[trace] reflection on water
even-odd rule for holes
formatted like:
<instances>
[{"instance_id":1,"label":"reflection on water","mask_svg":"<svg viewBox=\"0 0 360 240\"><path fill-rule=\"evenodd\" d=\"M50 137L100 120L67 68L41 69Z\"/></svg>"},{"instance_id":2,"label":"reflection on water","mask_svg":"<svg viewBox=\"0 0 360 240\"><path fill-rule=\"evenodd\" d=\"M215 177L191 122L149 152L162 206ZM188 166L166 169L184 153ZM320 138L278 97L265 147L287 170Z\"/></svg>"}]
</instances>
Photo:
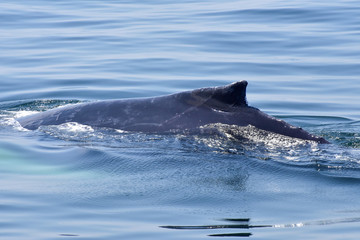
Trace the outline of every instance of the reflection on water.
<instances>
[{"instance_id":1,"label":"reflection on water","mask_svg":"<svg viewBox=\"0 0 360 240\"><path fill-rule=\"evenodd\" d=\"M160 226L160 228L172 229L179 230L208 230L231 229L246 229L269 228L296 228L310 226L321 226L337 224L354 223L360 223L360 217L358 218L332 219L333 220L323 220L304 222L289 224L260 225L254 225L250 224L250 218L226 218L221 221L228 222L236 222L236 224L228 224L206 225L200 225L174 226L170 225L166 226ZM215 233L209 234L206 236L215 237L249 237L255 234L252 232L229 232L231 233L225 232L227 233Z\"/></svg>"},{"instance_id":2,"label":"reflection on water","mask_svg":"<svg viewBox=\"0 0 360 240\"><path fill-rule=\"evenodd\" d=\"M162 228L172 229L185 230L190 230L217 229L246 229L255 228L268 227L272 227L269 225L250 225L249 223L250 219L244 218L242 219L224 219L224 221L242 223L240 224L228 224L212 225L190 226L159 226ZM244 232L240 232L242 233L224 233L210 234L207 236L218 237L248 237L252 235L252 233Z\"/></svg>"}]
</instances>

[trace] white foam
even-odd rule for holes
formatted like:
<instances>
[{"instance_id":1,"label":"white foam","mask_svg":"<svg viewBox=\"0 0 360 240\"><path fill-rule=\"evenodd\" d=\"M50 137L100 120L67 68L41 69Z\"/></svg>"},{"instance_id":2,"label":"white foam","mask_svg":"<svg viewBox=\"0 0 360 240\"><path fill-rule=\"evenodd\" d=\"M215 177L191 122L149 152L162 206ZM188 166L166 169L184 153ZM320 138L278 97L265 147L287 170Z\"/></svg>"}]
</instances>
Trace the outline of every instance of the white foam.
<instances>
[{"instance_id":1,"label":"white foam","mask_svg":"<svg viewBox=\"0 0 360 240\"><path fill-rule=\"evenodd\" d=\"M3 126L12 128L19 131L30 131L27 129L23 128L20 124L16 119L20 117L31 115L38 112L32 111L16 111L18 112L12 111L3 111L1 115L0 113L0 126Z\"/></svg>"},{"instance_id":2,"label":"white foam","mask_svg":"<svg viewBox=\"0 0 360 240\"><path fill-rule=\"evenodd\" d=\"M76 122L70 122L66 123L63 124L59 125L58 124L58 129L64 131L72 132L83 133L90 132L94 132L94 130L91 126L80 124Z\"/></svg>"},{"instance_id":3,"label":"white foam","mask_svg":"<svg viewBox=\"0 0 360 240\"><path fill-rule=\"evenodd\" d=\"M13 112L14 114L14 118L19 118L31 115L32 115L40 112L36 111L16 111L18 112Z\"/></svg>"}]
</instances>

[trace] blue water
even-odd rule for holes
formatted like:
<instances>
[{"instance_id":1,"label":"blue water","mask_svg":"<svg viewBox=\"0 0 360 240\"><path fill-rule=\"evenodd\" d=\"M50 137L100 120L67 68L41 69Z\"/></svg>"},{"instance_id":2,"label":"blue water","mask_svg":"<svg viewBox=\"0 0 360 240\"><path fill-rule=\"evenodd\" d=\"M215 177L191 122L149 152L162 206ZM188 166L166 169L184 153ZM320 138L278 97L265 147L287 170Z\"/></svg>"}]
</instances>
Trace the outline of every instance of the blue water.
<instances>
[{"instance_id":1,"label":"blue water","mask_svg":"<svg viewBox=\"0 0 360 240\"><path fill-rule=\"evenodd\" d=\"M217 239L246 237L257 239L359 239L360 233L360 35L360 8L357 1L242 1L236 0L214 1L128 1L89 1L3 0L0 6L0 239ZM330 146L277 139L254 139L246 143L234 140L225 130L224 135L152 135L93 129L83 125L48 126L35 131L27 131L18 125L16 117L68 104L97 100L156 96L203 87L223 85L244 79L249 82L247 95L249 104L330 141Z\"/></svg>"}]
</instances>

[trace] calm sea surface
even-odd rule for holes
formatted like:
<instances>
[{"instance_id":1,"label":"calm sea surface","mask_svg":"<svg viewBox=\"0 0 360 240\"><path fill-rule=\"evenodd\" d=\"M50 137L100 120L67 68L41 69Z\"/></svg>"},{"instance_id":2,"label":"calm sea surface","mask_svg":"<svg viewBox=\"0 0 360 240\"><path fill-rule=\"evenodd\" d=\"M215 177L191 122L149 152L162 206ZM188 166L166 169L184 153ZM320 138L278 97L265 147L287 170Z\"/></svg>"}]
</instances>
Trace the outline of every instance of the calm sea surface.
<instances>
[{"instance_id":1,"label":"calm sea surface","mask_svg":"<svg viewBox=\"0 0 360 240\"><path fill-rule=\"evenodd\" d=\"M358 1L242 1L238 0L212 1L133 1L89 0L85 1L3 0L0 4L0 239L34 239L38 240L65 239L216 239L230 238L275 239L360 239L360 6ZM152 135L99 130L80 125L47 126L35 131L27 131L19 126L16 117L72 103L109 99L157 96L203 87L225 85L240 80L247 80L249 84L247 93L249 104L327 139L333 144L323 145L271 139L254 139L246 144L226 136Z\"/></svg>"}]
</instances>

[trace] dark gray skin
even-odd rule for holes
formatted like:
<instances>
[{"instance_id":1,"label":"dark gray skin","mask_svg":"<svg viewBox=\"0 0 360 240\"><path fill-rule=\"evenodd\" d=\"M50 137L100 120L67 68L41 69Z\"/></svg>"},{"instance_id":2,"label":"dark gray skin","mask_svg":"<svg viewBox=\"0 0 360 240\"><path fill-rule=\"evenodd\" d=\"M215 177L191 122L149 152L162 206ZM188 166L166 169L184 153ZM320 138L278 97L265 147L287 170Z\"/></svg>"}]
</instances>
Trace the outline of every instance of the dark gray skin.
<instances>
[{"instance_id":1,"label":"dark gray skin","mask_svg":"<svg viewBox=\"0 0 360 240\"><path fill-rule=\"evenodd\" d=\"M71 105L20 118L18 120L23 127L33 131L42 125L57 125L69 122L74 122L95 127L101 127L118 129L128 131L136 131L148 133L164 133L179 130L192 130L204 125L214 123L218 123L242 126L252 125L260 129L299 139L314 141L320 143L329 143L324 138L318 137L311 134L300 128L291 125L266 114L256 108L248 106L246 99L246 87L248 83L245 80L228 85L219 87L197 89L192 91L182 92L170 95L151 98L111 100Z\"/></svg>"}]
</instances>

